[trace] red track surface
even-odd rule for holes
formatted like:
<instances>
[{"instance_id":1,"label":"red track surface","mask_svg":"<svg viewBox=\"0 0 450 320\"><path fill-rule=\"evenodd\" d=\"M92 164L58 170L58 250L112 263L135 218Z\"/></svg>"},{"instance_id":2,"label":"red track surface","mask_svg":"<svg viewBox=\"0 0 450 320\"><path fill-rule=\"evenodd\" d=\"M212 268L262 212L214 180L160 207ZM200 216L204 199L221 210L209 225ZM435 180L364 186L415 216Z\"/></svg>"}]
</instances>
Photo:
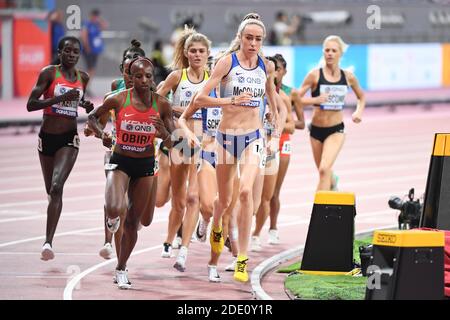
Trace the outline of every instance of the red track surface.
<instances>
[{"instance_id":1,"label":"red track surface","mask_svg":"<svg viewBox=\"0 0 450 320\"><path fill-rule=\"evenodd\" d=\"M172 268L176 258L164 259L160 257L161 245L166 234L169 205L156 210L153 224L140 231L137 245L128 265L130 279L133 283L133 290L119 291L112 282L115 260L106 261L97 255L103 243L103 205L104 197L103 148L98 140L81 137L81 147L77 163L64 188L63 210L53 244L56 256L54 260L46 262L40 261L40 252L44 239L47 201L36 148L38 133L15 135L0 131L0 139L3 151L0 163L0 299L61 299L70 297L79 299L252 299L250 284L237 284L232 279L232 274L222 270L231 260L229 254L224 252L219 269L223 282L218 284L208 282L206 268L209 252L209 244L191 243L185 274ZM340 176L339 190L355 192L357 202L356 231L397 224L397 213L388 208L387 201L391 195L403 195L413 186L418 194L424 193L435 132L450 132L450 106L439 106L428 110L418 107L398 107L394 113L384 108L366 110L361 124L355 126L346 115L347 140L335 166L336 173ZM249 268L250 272L260 262L277 253L304 244L318 177L313 161L306 131L297 131L293 138L293 155L281 195L282 206L279 223L282 244L277 246L264 245L264 252L250 253ZM276 299L287 299L283 291L283 276L270 274L263 279L263 288ZM65 289L69 280L78 275L81 280L73 290ZM263 229L262 242L267 242L267 232Z\"/></svg>"}]
</instances>

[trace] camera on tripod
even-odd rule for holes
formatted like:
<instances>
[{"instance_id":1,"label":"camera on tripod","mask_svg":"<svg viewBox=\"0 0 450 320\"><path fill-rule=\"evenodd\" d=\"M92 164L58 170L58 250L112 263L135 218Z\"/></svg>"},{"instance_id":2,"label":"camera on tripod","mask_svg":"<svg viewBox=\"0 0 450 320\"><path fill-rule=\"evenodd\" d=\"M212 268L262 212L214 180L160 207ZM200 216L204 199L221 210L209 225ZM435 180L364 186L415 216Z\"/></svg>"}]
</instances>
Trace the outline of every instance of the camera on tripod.
<instances>
[{"instance_id":1,"label":"camera on tripod","mask_svg":"<svg viewBox=\"0 0 450 320\"><path fill-rule=\"evenodd\" d=\"M421 214L423 206L419 199L414 200L414 188L410 188L408 196L408 200L405 201L396 196L392 196L388 201L389 207L393 209L400 210L400 213L398 217L398 225L401 230L407 229L418 228L419 226Z\"/></svg>"}]
</instances>

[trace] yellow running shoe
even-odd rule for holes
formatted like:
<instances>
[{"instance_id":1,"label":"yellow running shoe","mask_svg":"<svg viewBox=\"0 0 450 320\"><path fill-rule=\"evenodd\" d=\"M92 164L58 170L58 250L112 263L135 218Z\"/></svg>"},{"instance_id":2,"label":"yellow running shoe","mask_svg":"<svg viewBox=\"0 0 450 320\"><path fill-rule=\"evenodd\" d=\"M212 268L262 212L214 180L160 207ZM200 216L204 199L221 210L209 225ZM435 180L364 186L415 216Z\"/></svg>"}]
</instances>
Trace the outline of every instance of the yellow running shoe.
<instances>
[{"instance_id":1,"label":"yellow running shoe","mask_svg":"<svg viewBox=\"0 0 450 320\"><path fill-rule=\"evenodd\" d=\"M237 281L243 282L247 282L249 279L247 271L247 263L248 259L247 256L243 256L239 255L237 260L234 275L234 279Z\"/></svg>"},{"instance_id":2,"label":"yellow running shoe","mask_svg":"<svg viewBox=\"0 0 450 320\"><path fill-rule=\"evenodd\" d=\"M216 231L215 227L211 228L210 239L211 248L214 253L219 254L222 252L224 246L224 242L223 233L222 227L220 227Z\"/></svg>"}]
</instances>

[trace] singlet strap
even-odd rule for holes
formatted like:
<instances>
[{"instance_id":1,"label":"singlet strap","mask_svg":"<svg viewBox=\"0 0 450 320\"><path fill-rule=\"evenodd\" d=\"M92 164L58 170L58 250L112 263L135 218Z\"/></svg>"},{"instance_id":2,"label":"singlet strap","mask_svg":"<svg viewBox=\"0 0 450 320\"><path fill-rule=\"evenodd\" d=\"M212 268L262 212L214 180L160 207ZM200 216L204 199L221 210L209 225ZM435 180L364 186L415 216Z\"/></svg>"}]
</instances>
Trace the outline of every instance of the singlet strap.
<instances>
[{"instance_id":1,"label":"singlet strap","mask_svg":"<svg viewBox=\"0 0 450 320\"><path fill-rule=\"evenodd\" d=\"M188 80L187 69L183 68L185 69L182 69L182 73L181 80L179 81L183 81Z\"/></svg>"},{"instance_id":2,"label":"singlet strap","mask_svg":"<svg viewBox=\"0 0 450 320\"><path fill-rule=\"evenodd\" d=\"M262 58L260 58L262 57L258 55L258 65L262 68L266 75L267 75L266 67L264 62Z\"/></svg>"},{"instance_id":3,"label":"singlet strap","mask_svg":"<svg viewBox=\"0 0 450 320\"><path fill-rule=\"evenodd\" d=\"M156 100L157 100L154 94L152 92L152 107L157 113L158 111L159 113L157 104Z\"/></svg>"},{"instance_id":4,"label":"singlet strap","mask_svg":"<svg viewBox=\"0 0 450 320\"><path fill-rule=\"evenodd\" d=\"M123 106L124 108L128 107L131 103L132 98L131 91L132 90L127 90L127 95L126 100Z\"/></svg>"},{"instance_id":5,"label":"singlet strap","mask_svg":"<svg viewBox=\"0 0 450 320\"><path fill-rule=\"evenodd\" d=\"M59 65L57 65L55 69L55 79L62 77L61 71Z\"/></svg>"}]
</instances>

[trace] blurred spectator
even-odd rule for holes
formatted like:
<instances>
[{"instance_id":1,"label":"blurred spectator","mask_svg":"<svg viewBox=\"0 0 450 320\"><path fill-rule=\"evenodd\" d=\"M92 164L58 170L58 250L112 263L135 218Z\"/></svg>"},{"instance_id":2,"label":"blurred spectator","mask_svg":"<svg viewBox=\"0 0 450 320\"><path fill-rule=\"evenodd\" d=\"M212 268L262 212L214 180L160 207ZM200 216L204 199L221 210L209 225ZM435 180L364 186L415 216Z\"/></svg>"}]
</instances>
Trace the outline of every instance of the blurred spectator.
<instances>
[{"instance_id":1,"label":"blurred spectator","mask_svg":"<svg viewBox=\"0 0 450 320\"><path fill-rule=\"evenodd\" d=\"M90 82L91 84L95 73L95 69L97 64L98 58L104 50L104 45L103 40L101 36L101 32L107 28L108 24L100 15L100 9L93 9L90 14L89 20L84 22L81 35L81 39L83 47L83 53L86 63L87 67L87 71L90 77Z\"/></svg>"},{"instance_id":2,"label":"blurred spectator","mask_svg":"<svg viewBox=\"0 0 450 320\"><path fill-rule=\"evenodd\" d=\"M300 17L296 15L292 17L291 22L289 23L287 14L283 11L279 11L276 15L276 20L273 26L273 28L269 37L269 41L271 45L292 45L293 43L291 37L296 33L300 26L301 22Z\"/></svg>"},{"instance_id":3,"label":"blurred spectator","mask_svg":"<svg viewBox=\"0 0 450 320\"><path fill-rule=\"evenodd\" d=\"M154 80L156 85L158 85L161 81L165 80L169 73L167 69L166 68L167 62L164 57L163 54L163 42L159 39L155 41L153 50L151 54L151 59L154 65Z\"/></svg>"},{"instance_id":4,"label":"blurred spectator","mask_svg":"<svg viewBox=\"0 0 450 320\"><path fill-rule=\"evenodd\" d=\"M50 24L51 36L51 64L56 65L60 63L58 55L58 46L59 40L65 36L64 19L64 14L62 10L58 9L56 10L52 10L48 15L48 20Z\"/></svg>"}]
</instances>

